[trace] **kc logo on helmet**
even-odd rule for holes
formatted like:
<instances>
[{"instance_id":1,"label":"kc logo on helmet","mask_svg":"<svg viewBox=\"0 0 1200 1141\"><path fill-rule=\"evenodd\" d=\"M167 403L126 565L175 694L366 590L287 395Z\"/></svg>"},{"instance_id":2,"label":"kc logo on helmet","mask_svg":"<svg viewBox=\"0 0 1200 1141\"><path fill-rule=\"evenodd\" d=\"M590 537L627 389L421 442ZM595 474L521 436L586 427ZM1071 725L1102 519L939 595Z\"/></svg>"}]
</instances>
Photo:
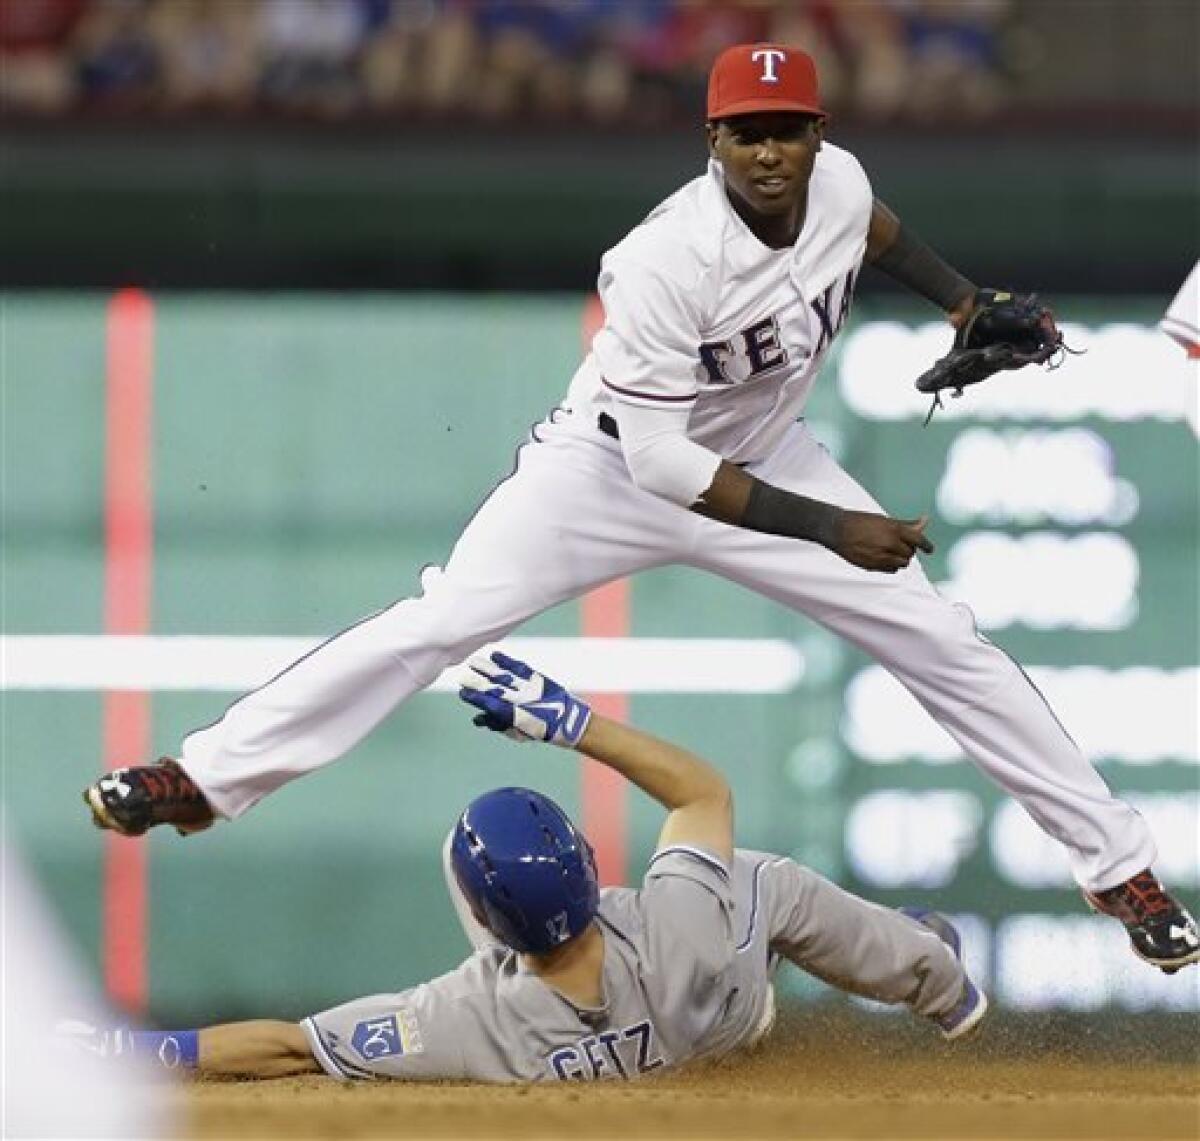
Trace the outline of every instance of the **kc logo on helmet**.
<instances>
[{"instance_id":1,"label":"kc logo on helmet","mask_svg":"<svg viewBox=\"0 0 1200 1141\"><path fill-rule=\"evenodd\" d=\"M773 48L755 50L751 54L752 62L763 61L763 68L760 82L767 83L779 83L779 78L775 70L776 63L784 61L787 57L784 51Z\"/></svg>"}]
</instances>

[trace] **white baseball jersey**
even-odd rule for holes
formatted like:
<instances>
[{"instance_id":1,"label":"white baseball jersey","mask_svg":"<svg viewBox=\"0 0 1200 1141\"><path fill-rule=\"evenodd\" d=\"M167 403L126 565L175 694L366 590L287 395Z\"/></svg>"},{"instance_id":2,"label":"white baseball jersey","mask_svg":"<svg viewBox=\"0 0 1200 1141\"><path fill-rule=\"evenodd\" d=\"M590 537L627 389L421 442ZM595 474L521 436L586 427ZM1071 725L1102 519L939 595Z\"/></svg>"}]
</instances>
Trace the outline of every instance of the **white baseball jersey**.
<instances>
[{"instance_id":1,"label":"white baseball jersey","mask_svg":"<svg viewBox=\"0 0 1200 1141\"><path fill-rule=\"evenodd\" d=\"M771 453L802 410L828 348L848 316L856 277L864 254L873 200L870 184L859 162L848 152L825 142L815 161L803 228L795 244L783 249L771 249L752 233L728 201L720 165L710 161L708 172L681 188L603 257L598 289L608 318L572 383L565 405L594 419L616 401L651 407L691 408L688 436L733 463L754 462Z\"/></svg>"},{"instance_id":2,"label":"white baseball jersey","mask_svg":"<svg viewBox=\"0 0 1200 1141\"><path fill-rule=\"evenodd\" d=\"M895 911L861 900L786 857L738 849L731 869L702 849L676 845L658 851L649 865L641 890L617 888L602 890L597 920L604 936L603 1006L582 1008L546 984L514 951L497 944L484 945L455 971L403 992L366 997L306 1019L302 1024L316 1060L334 1078L465 1079L492 1082L633 1079L701 1058L722 1056L762 1038L774 1019L772 972L779 955L848 990L891 1003L905 1003L924 1016L945 1012L959 999L965 975L959 961L932 931ZM467 919L468 938L478 937ZM451 894L460 891L448 875Z\"/></svg>"}]
</instances>

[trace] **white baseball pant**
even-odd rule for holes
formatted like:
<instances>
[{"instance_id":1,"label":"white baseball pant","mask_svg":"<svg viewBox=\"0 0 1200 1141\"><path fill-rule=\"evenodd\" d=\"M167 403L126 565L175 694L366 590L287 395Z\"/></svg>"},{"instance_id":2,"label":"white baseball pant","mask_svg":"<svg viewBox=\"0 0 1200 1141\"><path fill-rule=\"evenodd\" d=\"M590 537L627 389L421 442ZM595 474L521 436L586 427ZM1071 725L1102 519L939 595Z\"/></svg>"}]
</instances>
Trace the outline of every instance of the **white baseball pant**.
<instances>
[{"instance_id":1,"label":"white baseball pant","mask_svg":"<svg viewBox=\"0 0 1200 1141\"><path fill-rule=\"evenodd\" d=\"M342 756L401 702L478 648L500 638L535 614L611 580L651 567L672 564L692 565L737 582L808 616L868 652L896 677L991 779L1017 799L1044 830L1067 847L1078 883L1092 892L1111 887L1153 863L1155 847L1143 817L1113 795L1017 664L978 634L970 611L935 592L917 561L894 576L856 568L817 544L761 534L715 522L639 490L630 479L619 444L568 411L556 410L520 449L515 472L497 486L465 528L443 571L426 573L421 596L400 601L338 635L230 708L221 720L186 737L179 759L221 817L236 818L273 790ZM747 470L776 486L853 509L883 510L800 424L796 424L771 456Z\"/></svg>"}]
</instances>

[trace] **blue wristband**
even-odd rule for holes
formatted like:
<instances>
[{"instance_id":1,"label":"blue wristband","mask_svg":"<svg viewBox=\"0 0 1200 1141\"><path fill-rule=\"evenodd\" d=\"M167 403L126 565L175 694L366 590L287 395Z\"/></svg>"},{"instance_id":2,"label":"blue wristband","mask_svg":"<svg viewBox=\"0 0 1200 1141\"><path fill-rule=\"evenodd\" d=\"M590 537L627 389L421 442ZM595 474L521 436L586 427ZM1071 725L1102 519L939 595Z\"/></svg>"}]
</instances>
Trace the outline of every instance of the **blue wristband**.
<instances>
[{"instance_id":1,"label":"blue wristband","mask_svg":"<svg viewBox=\"0 0 1200 1141\"><path fill-rule=\"evenodd\" d=\"M149 1059L165 1069L194 1069L198 1066L199 1044L197 1030L162 1031L134 1030L128 1032L134 1056Z\"/></svg>"}]
</instances>

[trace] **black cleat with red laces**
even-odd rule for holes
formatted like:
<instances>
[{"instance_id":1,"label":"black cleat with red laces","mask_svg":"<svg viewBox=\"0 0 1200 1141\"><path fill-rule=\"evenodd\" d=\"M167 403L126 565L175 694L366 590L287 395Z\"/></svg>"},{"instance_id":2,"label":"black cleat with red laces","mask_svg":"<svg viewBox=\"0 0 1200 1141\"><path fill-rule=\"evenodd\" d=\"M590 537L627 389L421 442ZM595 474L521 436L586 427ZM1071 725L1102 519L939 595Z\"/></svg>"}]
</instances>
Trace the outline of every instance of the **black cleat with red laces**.
<instances>
[{"instance_id":1,"label":"black cleat with red laces","mask_svg":"<svg viewBox=\"0 0 1200 1141\"><path fill-rule=\"evenodd\" d=\"M1135 954L1169 974L1200 960L1200 937L1195 920L1162 886L1150 870L1146 869L1118 886L1096 893L1084 892L1085 899L1094 910L1117 918L1126 926Z\"/></svg>"},{"instance_id":2,"label":"black cleat with red laces","mask_svg":"<svg viewBox=\"0 0 1200 1141\"><path fill-rule=\"evenodd\" d=\"M163 758L154 766L120 768L107 774L84 790L83 799L90 808L95 826L131 837L140 836L150 828L162 824L172 825L182 834L203 830L213 823L214 815L204 795L178 763L169 758Z\"/></svg>"}]
</instances>

